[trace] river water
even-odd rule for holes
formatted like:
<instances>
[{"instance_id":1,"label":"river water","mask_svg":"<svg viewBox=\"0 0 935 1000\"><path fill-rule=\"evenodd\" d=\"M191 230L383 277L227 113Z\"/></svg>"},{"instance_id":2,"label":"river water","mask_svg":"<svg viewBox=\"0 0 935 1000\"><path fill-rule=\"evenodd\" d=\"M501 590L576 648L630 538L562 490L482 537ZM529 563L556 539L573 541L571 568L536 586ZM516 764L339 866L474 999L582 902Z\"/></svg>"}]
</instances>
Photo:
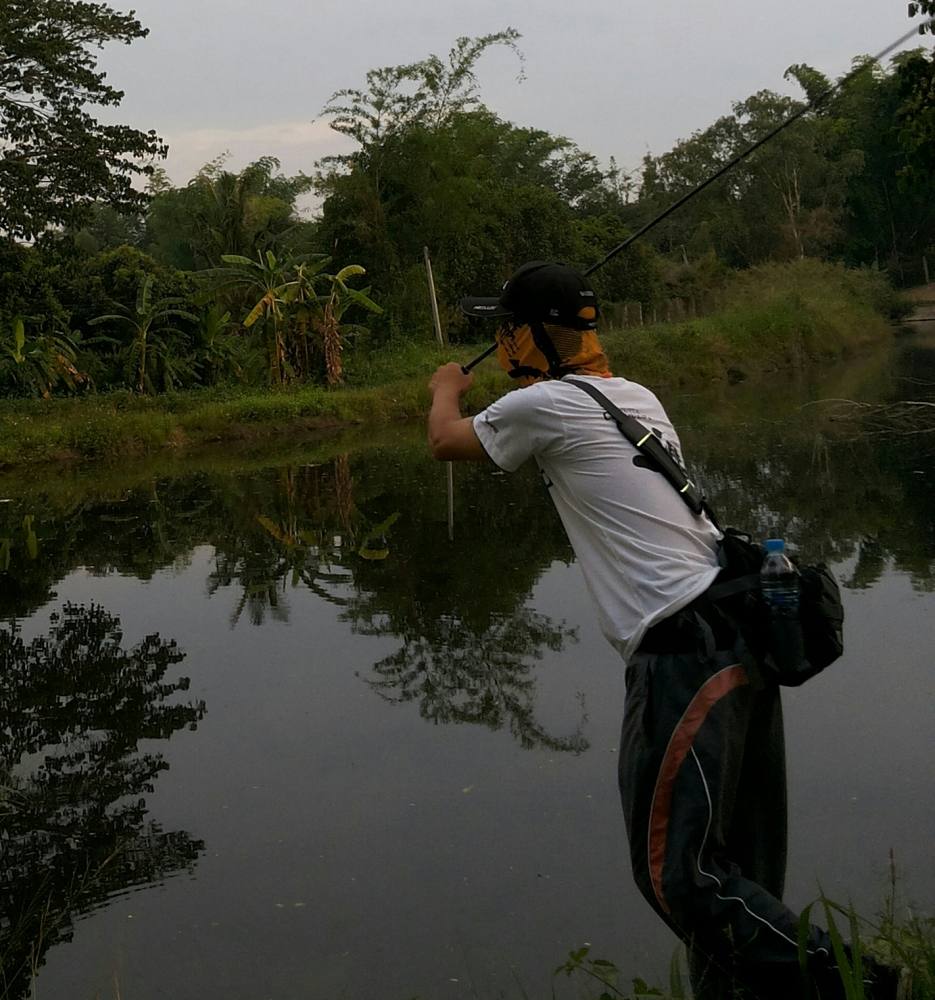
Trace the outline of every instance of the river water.
<instances>
[{"instance_id":1,"label":"river water","mask_svg":"<svg viewBox=\"0 0 935 1000\"><path fill-rule=\"evenodd\" d=\"M58 1000L185 998L445 998L577 995L551 971L585 941L625 973L664 985L675 942L631 885L616 785L617 742L624 691L621 662L599 634L570 549L533 469L507 477L486 466L457 466L450 512L445 467L427 459L421 427L398 426L307 442L132 466L83 468L0 480L0 709L5 740L0 759L0 998ZM935 384L935 340L920 335L823 372L695 392L663 391L689 460L726 523L786 536L811 560L827 559L844 584L847 652L839 662L803 689L785 691L790 797L789 903L804 908L820 891L872 918L887 896L894 859L899 906L935 903L933 755L935 616L934 436L863 436L809 400L917 398Z\"/></svg>"}]
</instances>

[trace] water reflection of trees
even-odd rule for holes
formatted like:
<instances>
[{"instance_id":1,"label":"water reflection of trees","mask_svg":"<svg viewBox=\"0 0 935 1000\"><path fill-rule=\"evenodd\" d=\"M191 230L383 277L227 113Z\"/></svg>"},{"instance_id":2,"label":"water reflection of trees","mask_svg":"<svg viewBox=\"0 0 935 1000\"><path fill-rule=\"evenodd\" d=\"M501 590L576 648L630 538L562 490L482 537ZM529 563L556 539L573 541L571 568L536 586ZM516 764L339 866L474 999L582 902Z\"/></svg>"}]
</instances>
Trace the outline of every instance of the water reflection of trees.
<instances>
[{"instance_id":1,"label":"water reflection of trees","mask_svg":"<svg viewBox=\"0 0 935 1000\"><path fill-rule=\"evenodd\" d=\"M572 735L561 737L551 734L536 720L534 662L541 659L544 648L559 652L574 632L525 607L491 622L491 627L482 633L466 632L460 619L445 619L438 621L430 636L405 637L399 649L376 663L369 684L389 702L418 702L422 717L436 723L480 723L493 730L506 726L525 748L544 746L554 750L580 752L589 746L582 732L584 715ZM382 635L378 625L372 632Z\"/></svg>"},{"instance_id":2,"label":"water reflection of trees","mask_svg":"<svg viewBox=\"0 0 935 1000\"><path fill-rule=\"evenodd\" d=\"M421 664L415 673L378 662L369 681L390 700L415 700L425 718L509 728L522 742L575 750L584 746L579 726L570 736L552 736L535 720L535 663L546 651L559 649L574 638L571 630L526 607L532 587L552 559L570 559L570 551L536 476L493 477L487 468L458 469L458 529L455 543L448 542L443 468L427 461L422 441L392 452L284 468L250 476L163 481L95 503L73 500L63 518L36 517L39 557L33 560L21 545L12 552L7 603L0 599L0 613L22 615L50 598L54 581L78 564L96 573L115 571L144 578L183 559L199 544L211 544L215 555L207 583L208 595L235 592L232 625L289 619L291 594L299 587L335 607L356 632L400 640L395 660ZM0 507L0 538L5 534L3 516L19 513ZM35 510L48 507L36 497ZM451 620L459 626L445 634Z\"/></svg>"},{"instance_id":3,"label":"water reflection of trees","mask_svg":"<svg viewBox=\"0 0 935 1000\"><path fill-rule=\"evenodd\" d=\"M935 512L931 500L935 445L931 438L872 437L855 435L854 424L835 421L825 406L801 405L805 400L847 398L891 401L902 398L919 375L935 382L935 352L919 340L894 351L852 359L846 364L802 374L784 373L748 386L718 387L675 401L674 412L688 454L725 524L744 526L764 536L776 530L795 543L808 558L851 563L847 587L871 588L890 568L908 574L915 589L928 590L935 586Z\"/></svg>"},{"instance_id":4,"label":"water reflection of trees","mask_svg":"<svg viewBox=\"0 0 935 1000\"><path fill-rule=\"evenodd\" d=\"M366 535L367 522L354 505L347 456L339 456L332 462L298 469L284 468L269 478L240 480L231 484L232 497L225 498L238 517L214 533L215 563L207 584L210 595L235 585L241 593L232 615L232 625L238 622L246 608L251 623L261 625L268 614L277 621L289 620L288 589L303 585L325 599L333 602L332 588L344 578L340 567L347 549L353 550L357 539Z\"/></svg>"},{"instance_id":5,"label":"water reflection of trees","mask_svg":"<svg viewBox=\"0 0 935 1000\"><path fill-rule=\"evenodd\" d=\"M212 593L237 584L241 592L232 618L236 621L246 605L255 623L267 615L285 617L287 589L302 586L336 608L356 633L399 639L401 647L375 664L368 683L389 702L417 701L422 715L433 722L482 724L496 730L506 726L524 746L545 745L557 750L582 750L586 745L580 724L570 736L552 736L536 719L534 666L547 649L557 651L574 638L573 631L526 606L531 589L551 559L568 557L567 545L543 496L531 503L524 493L531 481L507 481L490 490L487 469L466 469L465 494L471 497L459 523L460 540L452 544L444 532L444 495L436 466L425 461L421 449L401 468L398 455L368 460L354 476L347 456L311 468L282 470L276 479L242 481L236 506L242 515L228 538L215 538L216 560L208 587ZM503 546L508 537L515 552Z\"/></svg>"},{"instance_id":6,"label":"water reflection of trees","mask_svg":"<svg viewBox=\"0 0 935 1000\"><path fill-rule=\"evenodd\" d=\"M0 855L0 999L11 1000L24 996L48 948L71 937L73 919L133 886L151 883L192 867L204 845L183 831L167 832L147 817L145 795L153 790L155 778L168 766L158 753L139 751L140 740L164 740L183 727L194 728L205 713L204 703L180 703L174 697L188 687L187 679L166 680L170 669L184 658L175 644L152 634L131 649L124 649L119 620L100 607L67 605L53 619L47 634L26 642L15 627L0 630Z\"/></svg>"},{"instance_id":7,"label":"water reflection of trees","mask_svg":"<svg viewBox=\"0 0 935 1000\"><path fill-rule=\"evenodd\" d=\"M204 539L217 517L211 489L204 477L197 476L186 479L152 482L141 488L127 489L117 487L104 497L93 497L80 491L51 499L44 490L31 488L20 502L0 504L0 544L6 543L9 557L0 563L0 619L22 618L55 598L54 585L79 565L92 574L102 576L113 572L149 581L155 573L186 557ZM26 518L31 518L32 538L22 529Z\"/></svg>"},{"instance_id":8,"label":"water reflection of trees","mask_svg":"<svg viewBox=\"0 0 935 1000\"><path fill-rule=\"evenodd\" d=\"M232 621L240 625L288 618L298 590L331 604L354 631L396 642L398 647L379 661L366 679L384 698L416 704L427 719L509 726L519 739L546 742L557 738L536 730L534 668L537 658L566 645L572 637L561 623L543 619L530 609L530 594L549 563L572 557L549 501L532 469L506 477L483 465L456 467L455 541L448 541L444 467L428 460L419 434L387 448L248 474L161 479L139 488L114 488L101 498L82 493L52 503L41 487L31 486L20 501L0 505L0 617L22 616L51 599L57 581L79 564L92 573L118 572L144 579L189 557L198 545L210 545L215 556L207 584L209 595L234 594ZM909 574L915 588L930 588L935 580L935 510L931 503L932 444L843 440L808 414L790 421L764 392L741 401L692 397L675 413L687 454L724 521L764 535L778 529L811 558L848 563L847 586L870 588L890 567Z\"/></svg>"},{"instance_id":9,"label":"water reflection of trees","mask_svg":"<svg viewBox=\"0 0 935 1000\"><path fill-rule=\"evenodd\" d=\"M871 588L890 567L909 575L914 588L927 591L935 585L935 512L931 504L931 482L919 471L934 468L935 450L930 443L920 447L903 441L840 440L830 429L804 421L797 424L746 426L742 437L689 435L688 454L697 456L696 467L723 524L743 526L764 538L777 532L796 544L810 560L854 563L845 585L856 588Z\"/></svg>"}]
</instances>

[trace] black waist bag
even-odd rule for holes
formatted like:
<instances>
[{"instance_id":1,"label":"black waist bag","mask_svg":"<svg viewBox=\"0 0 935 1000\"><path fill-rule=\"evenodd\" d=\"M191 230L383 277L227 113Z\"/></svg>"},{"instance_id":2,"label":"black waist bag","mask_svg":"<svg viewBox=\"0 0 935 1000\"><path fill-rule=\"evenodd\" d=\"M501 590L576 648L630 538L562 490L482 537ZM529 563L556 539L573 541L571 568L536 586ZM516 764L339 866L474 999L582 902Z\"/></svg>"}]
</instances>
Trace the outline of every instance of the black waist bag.
<instances>
[{"instance_id":1,"label":"black waist bag","mask_svg":"<svg viewBox=\"0 0 935 1000\"><path fill-rule=\"evenodd\" d=\"M721 573L707 593L708 598L735 625L748 651L781 685L798 686L817 674L843 654L843 610L839 586L826 564L797 565L800 575L799 616L786 618L772 616L760 590L759 571L766 552L745 533L728 528L720 545Z\"/></svg>"},{"instance_id":2,"label":"black waist bag","mask_svg":"<svg viewBox=\"0 0 935 1000\"><path fill-rule=\"evenodd\" d=\"M760 571L766 551L746 533L728 527L720 544L721 572L705 595L740 635L746 649L780 684L797 687L839 658L843 652L843 608L838 584L826 564L797 565L800 575L799 617L782 618L772 617L760 590ZM623 412L593 384L566 377L563 381L584 391L600 404L622 433L669 482L696 517L705 513L716 526L717 520L702 493L657 437L630 415Z\"/></svg>"}]
</instances>

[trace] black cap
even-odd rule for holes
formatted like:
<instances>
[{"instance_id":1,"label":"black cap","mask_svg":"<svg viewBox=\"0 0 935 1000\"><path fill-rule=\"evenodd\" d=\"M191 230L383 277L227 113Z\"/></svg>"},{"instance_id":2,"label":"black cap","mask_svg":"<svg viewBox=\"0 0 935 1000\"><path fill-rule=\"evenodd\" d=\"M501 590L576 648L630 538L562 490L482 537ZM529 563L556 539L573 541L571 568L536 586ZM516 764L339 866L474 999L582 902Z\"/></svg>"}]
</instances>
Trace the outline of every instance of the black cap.
<instances>
[{"instance_id":1,"label":"black cap","mask_svg":"<svg viewBox=\"0 0 935 1000\"><path fill-rule=\"evenodd\" d=\"M595 293L582 274L565 264L540 261L533 261L522 265L505 283L499 297L467 297L461 300L461 310L471 318L498 318L510 316L518 323L539 321L581 330L595 329L597 325L598 305Z\"/></svg>"}]
</instances>

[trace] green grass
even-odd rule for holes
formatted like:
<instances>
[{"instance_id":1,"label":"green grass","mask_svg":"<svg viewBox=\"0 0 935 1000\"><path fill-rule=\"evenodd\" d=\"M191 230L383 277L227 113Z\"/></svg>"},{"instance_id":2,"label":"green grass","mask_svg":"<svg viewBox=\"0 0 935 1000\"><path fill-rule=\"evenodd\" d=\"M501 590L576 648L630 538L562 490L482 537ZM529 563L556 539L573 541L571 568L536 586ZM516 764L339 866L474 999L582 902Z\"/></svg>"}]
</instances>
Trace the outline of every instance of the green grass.
<instances>
[{"instance_id":1,"label":"green grass","mask_svg":"<svg viewBox=\"0 0 935 1000\"><path fill-rule=\"evenodd\" d=\"M307 385L278 391L239 387L217 388L146 397L116 393L47 400L7 400L0 402L0 468L73 458L124 458L168 449L190 448L218 441L247 441L308 433L331 426L382 422L424 416L429 406L428 379L439 363L453 359L466 362L489 345L482 343L442 349L434 343L396 341L379 350L359 348L346 353L346 386L336 389ZM657 387L733 378L839 358L892 335L889 318L896 310L895 297L879 274L810 261L768 265L736 275L725 293L725 306L719 313L687 322L607 331L602 336L614 371ZM467 409L477 411L511 386L492 360L475 371L475 385L466 399Z\"/></svg>"},{"instance_id":2,"label":"green grass","mask_svg":"<svg viewBox=\"0 0 935 1000\"><path fill-rule=\"evenodd\" d=\"M816 261L804 260L786 264L770 264L737 274L726 290L724 307L716 314L675 324L659 324L612 332L603 337L614 371L656 385L681 385L706 380L735 378L838 359L893 336L890 317L902 312L900 303L880 273L852 270Z\"/></svg>"},{"instance_id":3,"label":"green grass","mask_svg":"<svg viewBox=\"0 0 935 1000\"><path fill-rule=\"evenodd\" d=\"M804 965L809 922L821 915L831 937L843 993L847 1000L868 1000L863 963L868 955L884 964L900 969L902 974L901 1000L933 1000L935 996L935 919L918 914L910 907L898 905L895 880L877 921L864 920L850 907L841 906L822 895L802 912L800 927L800 960ZM629 988L618 966L611 960L590 957L590 945L569 952L567 960L555 970L555 976L575 978L581 987L579 995L589 1000L643 1000L652 996L664 1000L686 1000L690 995L681 946L672 957L667 988L650 987L640 978L632 979ZM744 999L751 994L742 990Z\"/></svg>"}]
</instances>

